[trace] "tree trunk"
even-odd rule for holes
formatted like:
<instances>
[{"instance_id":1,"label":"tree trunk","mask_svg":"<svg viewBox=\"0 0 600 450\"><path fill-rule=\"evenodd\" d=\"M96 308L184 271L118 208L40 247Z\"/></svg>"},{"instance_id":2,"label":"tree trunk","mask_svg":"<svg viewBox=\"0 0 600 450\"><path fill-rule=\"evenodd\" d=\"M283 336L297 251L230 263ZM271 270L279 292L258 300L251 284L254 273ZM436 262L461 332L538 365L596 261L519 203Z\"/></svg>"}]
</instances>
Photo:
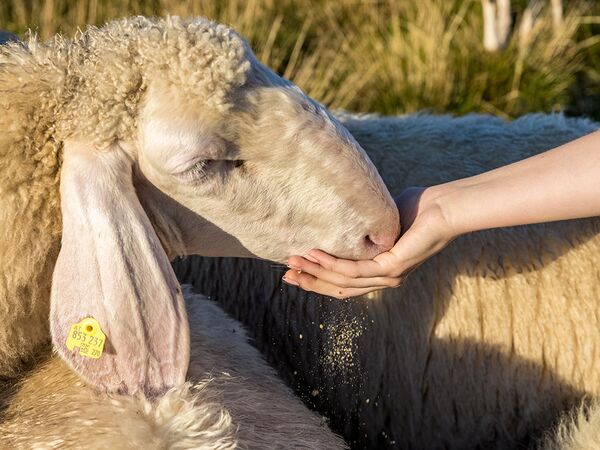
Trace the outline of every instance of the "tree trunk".
<instances>
[{"instance_id":1,"label":"tree trunk","mask_svg":"<svg viewBox=\"0 0 600 450\"><path fill-rule=\"evenodd\" d=\"M530 0L529 3L522 16L521 21L519 28L519 32L520 44L523 48L527 47L527 46L530 41L530 35L533 28L535 24L537 18L541 10L542 6L539 0Z\"/></svg>"},{"instance_id":2,"label":"tree trunk","mask_svg":"<svg viewBox=\"0 0 600 450\"><path fill-rule=\"evenodd\" d=\"M501 47L505 47L507 43L510 34L511 24L511 11L510 0L497 0L497 33L499 41Z\"/></svg>"},{"instance_id":3,"label":"tree trunk","mask_svg":"<svg viewBox=\"0 0 600 450\"><path fill-rule=\"evenodd\" d=\"M562 25L563 19L563 5L562 0L551 0L551 6L553 22L554 29L556 30Z\"/></svg>"},{"instance_id":4,"label":"tree trunk","mask_svg":"<svg viewBox=\"0 0 600 450\"><path fill-rule=\"evenodd\" d=\"M485 49L491 52L495 52L506 46L510 33L511 25L510 0L482 0L483 16L483 26L484 30L483 43Z\"/></svg>"}]
</instances>

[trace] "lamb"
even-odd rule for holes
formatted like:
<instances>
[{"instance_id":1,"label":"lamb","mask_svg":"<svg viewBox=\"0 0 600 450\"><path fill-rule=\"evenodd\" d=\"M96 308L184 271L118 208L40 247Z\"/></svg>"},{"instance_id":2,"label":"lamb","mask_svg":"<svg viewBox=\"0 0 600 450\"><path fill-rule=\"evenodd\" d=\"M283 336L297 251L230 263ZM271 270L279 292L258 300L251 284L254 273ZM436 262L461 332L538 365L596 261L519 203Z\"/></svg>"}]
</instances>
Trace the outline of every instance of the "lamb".
<instances>
[{"instance_id":1,"label":"lamb","mask_svg":"<svg viewBox=\"0 0 600 450\"><path fill-rule=\"evenodd\" d=\"M403 286L344 301L326 298L282 284L279 273L268 264L251 260L189 258L175 264L179 279L193 283L197 291L215 297L227 311L247 325L259 346L288 382L331 420L332 427L358 448L498 448L522 448L542 442L550 449L598 448L600 444L593 429L600 415L598 406L563 423L553 441L552 430L562 416L587 399L600 398L597 351L600 347L600 219L590 219L487 231L461 237L409 275ZM481 114L461 117L419 115L387 118L341 114L340 120L364 147L394 196L410 185L430 185L478 173L537 153L596 130L599 125L586 119L570 119L558 114L531 114L510 122Z\"/></svg>"},{"instance_id":2,"label":"lamb","mask_svg":"<svg viewBox=\"0 0 600 450\"><path fill-rule=\"evenodd\" d=\"M322 106L258 62L243 39L231 29L204 19L149 19L138 17L89 28L71 41L58 37L46 45L32 38L27 44L9 43L0 48L0 180L0 316L0 377L16 377L51 336L56 351L85 381L102 391L157 396L184 382L189 358L189 333L182 293L169 262L177 256L191 254L259 257L281 262L316 245L349 257L367 257L391 247L399 232L398 212L387 189L367 156L343 126ZM82 330L88 325L93 347L69 346L66 337L88 339ZM341 174L355 173L355 185L348 190Z\"/></svg>"},{"instance_id":3,"label":"lamb","mask_svg":"<svg viewBox=\"0 0 600 450\"><path fill-rule=\"evenodd\" d=\"M277 377L273 370L262 359L257 350L250 345L240 324L226 315L215 302L193 293L185 285L183 289L186 300L191 328L192 352L187 384L170 390L155 403L142 396L99 395L83 385L58 356L48 357L26 376L10 397L0 394L0 404L5 400L9 405L0 424L0 448L21 449L43 448L136 449L185 449L196 448L221 450L237 448L273 448L338 449L345 448L344 442L328 430L319 417L307 409Z\"/></svg>"}]
</instances>

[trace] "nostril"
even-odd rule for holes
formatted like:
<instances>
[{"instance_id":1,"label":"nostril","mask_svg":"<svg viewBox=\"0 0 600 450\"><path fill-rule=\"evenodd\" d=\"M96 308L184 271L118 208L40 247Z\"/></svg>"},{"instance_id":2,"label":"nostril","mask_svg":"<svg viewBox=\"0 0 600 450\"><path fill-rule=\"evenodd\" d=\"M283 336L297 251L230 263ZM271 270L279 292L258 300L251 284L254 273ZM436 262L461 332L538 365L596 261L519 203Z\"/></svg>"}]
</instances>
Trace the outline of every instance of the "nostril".
<instances>
[{"instance_id":1,"label":"nostril","mask_svg":"<svg viewBox=\"0 0 600 450\"><path fill-rule=\"evenodd\" d=\"M370 235L366 235L368 236L365 236L365 240L368 245L379 245L373 241Z\"/></svg>"},{"instance_id":2,"label":"nostril","mask_svg":"<svg viewBox=\"0 0 600 450\"><path fill-rule=\"evenodd\" d=\"M396 241L396 237L395 234L383 233L379 234L368 234L365 238L366 243L371 246L376 246L382 251L386 251L393 247Z\"/></svg>"}]
</instances>

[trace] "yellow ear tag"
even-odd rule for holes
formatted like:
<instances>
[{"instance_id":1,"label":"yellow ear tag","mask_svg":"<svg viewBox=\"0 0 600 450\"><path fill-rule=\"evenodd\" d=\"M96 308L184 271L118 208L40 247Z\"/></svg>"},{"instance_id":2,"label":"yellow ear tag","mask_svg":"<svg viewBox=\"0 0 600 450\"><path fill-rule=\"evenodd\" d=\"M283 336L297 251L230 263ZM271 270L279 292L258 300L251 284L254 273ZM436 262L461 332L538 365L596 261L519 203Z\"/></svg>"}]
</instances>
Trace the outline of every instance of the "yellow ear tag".
<instances>
[{"instance_id":1,"label":"yellow ear tag","mask_svg":"<svg viewBox=\"0 0 600 450\"><path fill-rule=\"evenodd\" d=\"M79 352L81 356L97 359L102 355L104 345L106 338L105 334L102 331L98 321L90 317L86 317L78 323L72 325L66 341L67 348L71 351L76 347L79 347Z\"/></svg>"}]
</instances>

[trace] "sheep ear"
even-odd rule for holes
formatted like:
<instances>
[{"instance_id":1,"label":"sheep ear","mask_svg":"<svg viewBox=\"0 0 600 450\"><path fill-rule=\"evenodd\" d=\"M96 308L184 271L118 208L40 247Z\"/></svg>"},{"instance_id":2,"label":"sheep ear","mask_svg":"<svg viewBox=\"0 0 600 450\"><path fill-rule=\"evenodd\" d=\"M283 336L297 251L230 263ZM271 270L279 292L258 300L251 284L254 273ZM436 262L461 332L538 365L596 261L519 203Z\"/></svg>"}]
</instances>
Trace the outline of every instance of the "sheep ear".
<instances>
[{"instance_id":1,"label":"sheep ear","mask_svg":"<svg viewBox=\"0 0 600 450\"><path fill-rule=\"evenodd\" d=\"M139 391L155 396L184 381L189 361L189 331L184 302L180 287L160 242L136 195L132 181L132 163L130 157L116 144L107 149L99 150L86 143L66 143L60 185L63 226L62 245L54 270L51 295L51 330L54 347L61 356L84 380L102 390L131 394ZM106 338L100 355L102 335L98 333L98 326Z\"/></svg>"}]
</instances>

